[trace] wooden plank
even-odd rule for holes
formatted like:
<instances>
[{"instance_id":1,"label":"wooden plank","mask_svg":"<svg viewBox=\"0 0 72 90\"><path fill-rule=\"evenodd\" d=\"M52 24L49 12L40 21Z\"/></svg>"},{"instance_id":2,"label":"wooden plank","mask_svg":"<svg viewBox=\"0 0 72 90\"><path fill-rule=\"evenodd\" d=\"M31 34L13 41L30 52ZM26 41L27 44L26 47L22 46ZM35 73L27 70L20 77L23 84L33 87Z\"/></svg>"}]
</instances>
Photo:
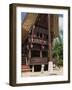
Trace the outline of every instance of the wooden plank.
<instances>
[{"instance_id":1,"label":"wooden plank","mask_svg":"<svg viewBox=\"0 0 72 90\"><path fill-rule=\"evenodd\" d=\"M48 62L48 58L43 58L37 57L33 57L32 59L31 57L30 64L31 65L36 65L47 64Z\"/></svg>"}]
</instances>

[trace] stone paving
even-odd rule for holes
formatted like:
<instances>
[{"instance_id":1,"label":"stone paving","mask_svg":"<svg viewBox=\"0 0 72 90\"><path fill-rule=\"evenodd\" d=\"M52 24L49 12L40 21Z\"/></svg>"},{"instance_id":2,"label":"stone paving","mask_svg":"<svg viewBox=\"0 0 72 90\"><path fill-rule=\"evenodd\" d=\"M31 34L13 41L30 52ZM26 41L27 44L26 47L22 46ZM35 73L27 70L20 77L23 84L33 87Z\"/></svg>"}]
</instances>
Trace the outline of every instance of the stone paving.
<instances>
[{"instance_id":1,"label":"stone paving","mask_svg":"<svg viewBox=\"0 0 72 90\"><path fill-rule=\"evenodd\" d=\"M28 77L31 76L29 77L34 76L44 76L57 75L62 75L63 73L63 67L57 68L59 67L57 67L53 69L53 72L46 71L42 72L22 72L22 77Z\"/></svg>"}]
</instances>

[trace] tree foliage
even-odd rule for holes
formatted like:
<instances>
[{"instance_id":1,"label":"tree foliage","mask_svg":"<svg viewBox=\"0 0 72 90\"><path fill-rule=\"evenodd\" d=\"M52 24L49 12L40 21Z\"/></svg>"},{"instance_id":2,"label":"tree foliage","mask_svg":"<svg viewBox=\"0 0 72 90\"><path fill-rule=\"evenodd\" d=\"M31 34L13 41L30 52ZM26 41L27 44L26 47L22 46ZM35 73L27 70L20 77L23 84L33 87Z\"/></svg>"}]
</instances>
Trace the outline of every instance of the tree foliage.
<instances>
[{"instance_id":1,"label":"tree foliage","mask_svg":"<svg viewBox=\"0 0 72 90\"><path fill-rule=\"evenodd\" d=\"M53 49L53 57L54 57L56 61L56 65L59 66L63 66L63 38L62 37L63 33L62 30L59 34L59 37L55 39L55 40L54 44L55 42Z\"/></svg>"}]
</instances>

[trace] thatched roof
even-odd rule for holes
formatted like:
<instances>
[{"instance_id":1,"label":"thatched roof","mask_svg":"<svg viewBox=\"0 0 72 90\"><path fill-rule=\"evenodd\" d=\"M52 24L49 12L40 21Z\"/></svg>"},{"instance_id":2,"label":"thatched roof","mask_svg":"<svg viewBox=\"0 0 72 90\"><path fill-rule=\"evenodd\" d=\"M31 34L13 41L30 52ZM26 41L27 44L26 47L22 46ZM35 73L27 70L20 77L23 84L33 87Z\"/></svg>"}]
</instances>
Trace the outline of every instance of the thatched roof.
<instances>
[{"instance_id":1,"label":"thatched roof","mask_svg":"<svg viewBox=\"0 0 72 90\"><path fill-rule=\"evenodd\" d=\"M25 40L31 27L32 27L32 24L33 26L35 22L38 15L39 14L34 14L30 13L26 15L25 19L22 24L22 38L24 38L24 40Z\"/></svg>"},{"instance_id":2,"label":"thatched roof","mask_svg":"<svg viewBox=\"0 0 72 90\"><path fill-rule=\"evenodd\" d=\"M34 25L37 25L39 22L41 27L42 25L43 27L48 28L48 14L38 14L34 13L36 14L32 13L28 13L25 18L22 24L22 40L24 40L28 37L28 33L30 29L31 31L31 27ZM50 27L53 38L57 37L58 36L59 28L58 19L58 15L56 15L50 14ZM49 29L47 29L47 30L48 30Z\"/></svg>"}]
</instances>

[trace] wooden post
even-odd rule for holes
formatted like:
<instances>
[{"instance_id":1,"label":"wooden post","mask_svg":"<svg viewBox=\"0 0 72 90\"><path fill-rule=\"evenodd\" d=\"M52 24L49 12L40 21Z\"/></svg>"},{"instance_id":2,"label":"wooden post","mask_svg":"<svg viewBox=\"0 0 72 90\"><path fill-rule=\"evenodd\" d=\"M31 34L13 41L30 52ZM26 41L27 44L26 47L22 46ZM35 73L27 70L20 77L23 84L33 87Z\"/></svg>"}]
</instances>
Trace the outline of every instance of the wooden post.
<instances>
[{"instance_id":1,"label":"wooden post","mask_svg":"<svg viewBox=\"0 0 72 90\"><path fill-rule=\"evenodd\" d=\"M50 21L50 17L51 17L49 13L48 16L48 47L49 49L48 50L49 54L48 52L49 57L48 58L49 60L48 65L48 69L49 73L52 73L53 71L53 65L52 56L52 52L51 39L51 34Z\"/></svg>"},{"instance_id":2,"label":"wooden post","mask_svg":"<svg viewBox=\"0 0 72 90\"><path fill-rule=\"evenodd\" d=\"M41 73L45 72L44 71L44 64L42 64L41 67ZM42 50L40 50L40 58L42 58Z\"/></svg>"},{"instance_id":3,"label":"wooden post","mask_svg":"<svg viewBox=\"0 0 72 90\"><path fill-rule=\"evenodd\" d=\"M32 32L32 39L31 37L32 41L31 43L32 45L34 33L35 25L33 25ZM34 65L32 65L32 72L34 72ZM32 48L32 47L31 46L31 48ZM30 56L30 58L31 58L31 57Z\"/></svg>"},{"instance_id":4,"label":"wooden post","mask_svg":"<svg viewBox=\"0 0 72 90\"><path fill-rule=\"evenodd\" d=\"M27 56L26 59L26 66L28 64L27 60Z\"/></svg>"},{"instance_id":5,"label":"wooden post","mask_svg":"<svg viewBox=\"0 0 72 90\"><path fill-rule=\"evenodd\" d=\"M31 50L29 48L29 60L31 57Z\"/></svg>"},{"instance_id":6,"label":"wooden post","mask_svg":"<svg viewBox=\"0 0 72 90\"><path fill-rule=\"evenodd\" d=\"M28 59L28 65L30 63L31 55L31 49L29 47Z\"/></svg>"},{"instance_id":7,"label":"wooden post","mask_svg":"<svg viewBox=\"0 0 72 90\"><path fill-rule=\"evenodd\" d=\"M42 58L42 50L40 50L40 58Z\"/></svg>"}]
</instances>

